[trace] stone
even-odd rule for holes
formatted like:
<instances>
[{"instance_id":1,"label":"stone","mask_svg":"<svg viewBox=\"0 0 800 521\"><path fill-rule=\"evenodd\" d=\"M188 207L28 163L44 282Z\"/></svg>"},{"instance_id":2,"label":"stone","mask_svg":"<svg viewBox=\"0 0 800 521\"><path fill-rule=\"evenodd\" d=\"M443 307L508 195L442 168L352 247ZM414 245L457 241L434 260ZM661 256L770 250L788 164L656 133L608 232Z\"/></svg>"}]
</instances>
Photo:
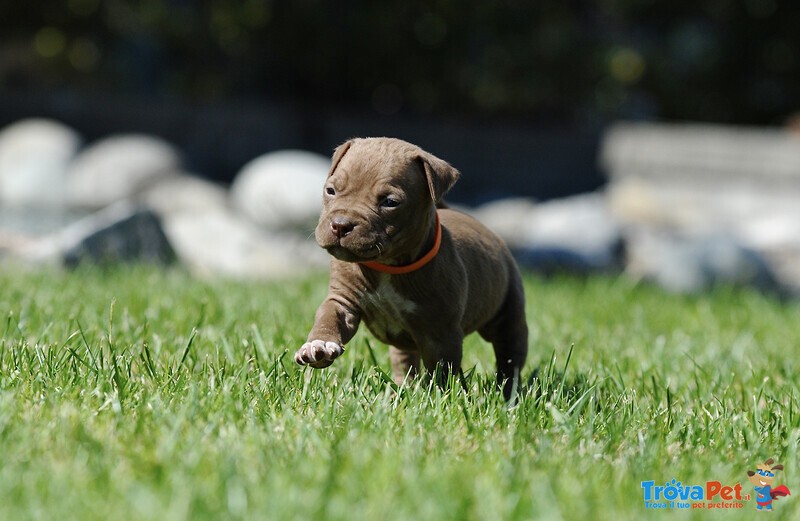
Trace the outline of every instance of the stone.
<instances>
[{"instance_id":1,"label":"stone","mask_svg":"<svg viewBox=\"0 0 800 521\"><path fill-rule=\"evenodd\" d=\"M601 251L610 251L619 240L621 232L619 225L611 212L605 195L601 192L594 192L550 201L537 205L523 236L525 246L542 246L559 247L586 254Z\"/></svg>"},{"instance_id":2,"label":"stone","mask_svg":"<svg viewBox=\"0 0 800 521\"><path fill-rule=\"evenodd\" d=\"M168 264L174 260L174 253L165 235L159 217L151 210L126 201L114 204L81 219L52 234L41 237L26 237L12 253L17 260L28 263L64 264L68 266L75 266L84 262L99 264L135 262L144 262L160 264Z\"/></svg>"},{"instance_id":3,"label":"stone","mask_svg":"<svg viewBox=\"0 0 800 521\"><path fill-rule=\"evenodd\" d=\"M56 121L45 119L26 119L5 127L0 133L0 205L16 207L50 207L63 205L64 200L65 176L70 162L81 146L81 139L77 132Z\"/></svg>"},{"instance_id":4,"label":"stone","mask_svg":"<svg viewBox=\"0 0 800 521\"><path fill-rule=\"evenodd\" d=\"M618 223L611 213L605 195L598 192L538 203L525 199L504 199L484 205L472 212L478 219L501 236L509 246L522 267L546 273L559 272L570 272L584 274L600 271L616 270L620 268L622 249L622 233Z\"/></svg>"},{"instance_id":5,"label":"stone","mask_svg":"<svg viewBox=\"0 0 800 521\"><path fill-rule=\"evenodd\" d=\"M600 163L614 180L627 177L664 178L684 180L694 183L702 183L714 178L728 182L736 179L745 180L767 176L771 182L794 182L800 174L800 144L795 134L779 128L734 127L721 125L685 124L619 123L612 126L605 134L602 141Z\"/></svg>"},{"instance_id":6,"label":"stone","mask_svg":"<svg viewBox=\"0 0 800 521\"><path fill-rule=\"evenodd\" d=\"M82 151L74 160L68 173L66 191L69 204L79 207L98 209L136 195L166 177L172 176L181 169L180 154L174 146L163 140L152 136L136 134L126 134L109 137L95 142Z\"/></svg>"},{"instance_id":7,"label":"stone","mask_svg":"<svg viewBox=\"0 0 800 521\"><path fill-rule=\"evenodd\" d=\"M199 212L180 212L166 215L164 219L165 231L179 258L194 274L203 277L222 276L241 279L275 279L290 276L298 276L326 267L329 261L327 253L317 246L313 238L291 233L264 230L232 210L225 208L214 208Z\"/></svg>"},{"instance_id":8,"label":"stone","mask_svg":"<svg viewBox=\"0 0 800 521\"><path fill-rule=\"evenodd\" d=\"M268 230L254 223L231 207L229 194L222 186L188 175L182 175L159 182L136 198L151 208L161 217L166 235L173 247L179 260L194 274L206 278L220 276L241 279L271 279L304 274L328 265L327 255L308 234L296 234L289 231Z\"/></svg>"},{"instance_id":9,"label":"stone","mask_svg":"<svg viewBox=\"0 0 800 521\"><path fill-rule=\"evenodd\" d=\"M628 250L633 253L632 262L654 264L647 250L656 249L669 257L672 267L651 267L643 271L663 274L655 277L669 287L710 287L709 283L688 283L689 279L704 280L710 272L713 280L745 281L762 288L762 277L752 277L752 265L763 262L779 286L800 295L800 216L800 141L795 134L784 129L687 124L682 125L625 123L613 126L604 137L600 160L610 179L607 190L612 211L623 227ZM743 271L737 277L716 265L719 251L736 252L725 256L751 260L730 264ZM727 240L736 246L720 247ZM680 267L683 262L689 266L684 272ZM632 272L642 271L633 265Z\"/></svg>"},{"instance_id":10,"label":"stone","mask_svg":"<svg viewBox=\"0 0 800 521\"><path fill-rule=\"evenodd\" d=\"M474 209L464 209L490 229L502 237L511 248L525 247L526 226L534 217L536 209L536 203L533 199L522 197L518 198L502 198L482 205Z\"/></svg>"},{"instance_id":11,"label":"stone","mask_svg":"<svg viewBox=\"0 0 800 521\"><path fill-rule=\"evenodd\" d=\"M639 237L628 250L629 262L628 271L637 278L653 281L670 292L681 294L695 294L721 286L751 287L766 293L782 296L789 294L789 289L780 282L770 264L760 253L741 244L734 238L722 235L699 236L692 238L649 233L646 237Z\"/></svg>"},{"instance_id":12,"label":"stone","mask_svg":"<svg viewBox=\"0 0 800 521\"><path fill-rule=\"evenodd\" d=\"M274 230L294 229L302 233L312 233L319 217L322 204L322 191L330 165L330 159L315 153L297 150L284 150L263 155L246 164L237 175L231 186L231 199L235 208L253 222L263 227Z\"/></svg>"},{"instance_id":13,"label":"stone","mask_svg":"<svg viewBox=\"0 0 800 521\"><path fill-rule=\"evenodd\" d=\"M171 264L175 259L175 254L163 230L159 217L151 210L144 208L137 208L128 215L107 223L100 221L98 227L80 240L78 244L68 249L64 254L64 264L69 267L75 267L82 263L101 264L144 263L162 265Z\"/></svg>"},{"instance_id":14,"label":"stone","mask_svg":"<svg viewBox=\"0 0 800 521\"><path fill-rule=\"evenodd\" d=\"M8 206L0 205L0 230L5 230L12 233L33 238L44 236L58 231L86 216L87 212L62 207L57 204L43 206Z\"/></svg>"},{"instance_id":15,"label":"stone","mask_svg":"<svg viewBox=\"0 0 800 521\"><path fill-rule=\"evenodd\" d=\"M175 176L160 180L134 198L136 201L152 209L161 217L179 213L197 213L227 207L229 202L227 190L222 186L187 173L177 173Z\"/></svg>"}]
</instances>

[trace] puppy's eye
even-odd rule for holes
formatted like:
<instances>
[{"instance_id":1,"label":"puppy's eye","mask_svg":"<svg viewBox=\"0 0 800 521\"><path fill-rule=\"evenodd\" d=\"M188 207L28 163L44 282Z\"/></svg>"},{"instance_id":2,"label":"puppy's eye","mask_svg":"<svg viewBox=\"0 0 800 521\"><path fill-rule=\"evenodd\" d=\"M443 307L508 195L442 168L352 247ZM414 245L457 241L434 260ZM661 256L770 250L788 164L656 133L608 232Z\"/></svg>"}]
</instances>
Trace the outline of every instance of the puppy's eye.
<instances>
[{"instance_id":1,"label":"puppy's eye","mask_svg":"<svg viewBox=\"0 0 800 521\"><path fill-rule=\"evenodd\" d=\"M390 196L386 196L388 197L383 198L380 203L380 206L384 208L394 208L400 205L400 201Z\"/></svg>"},{"instance_id":2,"label":"puppy's eye","mask_svg":"<svg viewBox=\"0 0 800 521\"><path fill-rule=\"evenodd\" d=\"M333 187L329 186L330 187L326 187L325 191L327 195L332 196L334 196L336 193L335 189Z\"/></svg>"}]
</instances>

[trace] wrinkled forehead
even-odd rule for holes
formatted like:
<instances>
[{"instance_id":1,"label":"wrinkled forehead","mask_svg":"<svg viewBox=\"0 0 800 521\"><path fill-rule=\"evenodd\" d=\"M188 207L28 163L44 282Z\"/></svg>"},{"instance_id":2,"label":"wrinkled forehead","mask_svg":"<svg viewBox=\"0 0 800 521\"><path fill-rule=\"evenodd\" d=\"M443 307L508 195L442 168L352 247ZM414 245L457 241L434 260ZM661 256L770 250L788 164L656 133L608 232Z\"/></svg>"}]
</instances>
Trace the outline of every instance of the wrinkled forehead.
<instances>
[{"instance_id":1,"label":"wrinkled forehead","mask_svg":"<svg viewBox=\"0 0 800 521\"><path fill-rule=\"evenodd\" d=\"M356 183L365 186L389 185L409 189L422 185L424 181L422 172L418 164L418 156L411 147L405 147L390 143L355 142L341 160L336 169L333 173L334 177L345 179L348 184Z\"/></svg>"}]
</instances>

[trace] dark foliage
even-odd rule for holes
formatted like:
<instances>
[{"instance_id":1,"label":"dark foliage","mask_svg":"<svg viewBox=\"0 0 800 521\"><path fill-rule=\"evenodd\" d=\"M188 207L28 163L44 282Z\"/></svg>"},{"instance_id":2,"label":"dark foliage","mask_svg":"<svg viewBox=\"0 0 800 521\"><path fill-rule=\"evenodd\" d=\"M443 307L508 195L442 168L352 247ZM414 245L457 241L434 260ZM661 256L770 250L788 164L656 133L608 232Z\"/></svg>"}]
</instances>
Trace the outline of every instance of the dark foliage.
<instances>
[{"instance_id":1,"label":"dark foliage","mask_svg":"<svg viewBox=\"0 0 800 521\"><path fill-rule=\"evenodd\" d=\"M135 92L164 98L178 97L202 102L229 98L287 97L313 106L340 103L372 107L377 113L463 113L524 119L594 122L616 117L682 119L737 123L780 123L800 106L800 3L795 0L574 0L461 2L454 0L411 1L323 0L270 1L266 0L38 0L0 3L0 88L82 88Z\"/></svg>"}]
</instances>

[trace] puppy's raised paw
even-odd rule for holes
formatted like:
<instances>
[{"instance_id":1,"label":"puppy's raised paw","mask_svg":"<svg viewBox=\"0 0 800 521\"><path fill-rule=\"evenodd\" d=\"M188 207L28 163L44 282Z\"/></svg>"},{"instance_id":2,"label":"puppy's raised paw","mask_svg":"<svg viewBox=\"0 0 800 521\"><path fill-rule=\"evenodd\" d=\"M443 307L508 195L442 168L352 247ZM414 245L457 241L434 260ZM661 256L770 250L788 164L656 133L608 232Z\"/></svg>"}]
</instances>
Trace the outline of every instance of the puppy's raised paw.
<instances>
[{"instance_id":1,"label":"puppy's raised paw","mask_svg":"<svg viewBox=\"0 0 800 521\"><path fill-rule=\"evenodd\" d=\"M301 365L308 365L314 368L320 369L330 366L337 357L341 356L344 352L344 347L335 342L320 340L313 340L304 344L294 355L295 362Z\"/></svg>"}]
</instances>

